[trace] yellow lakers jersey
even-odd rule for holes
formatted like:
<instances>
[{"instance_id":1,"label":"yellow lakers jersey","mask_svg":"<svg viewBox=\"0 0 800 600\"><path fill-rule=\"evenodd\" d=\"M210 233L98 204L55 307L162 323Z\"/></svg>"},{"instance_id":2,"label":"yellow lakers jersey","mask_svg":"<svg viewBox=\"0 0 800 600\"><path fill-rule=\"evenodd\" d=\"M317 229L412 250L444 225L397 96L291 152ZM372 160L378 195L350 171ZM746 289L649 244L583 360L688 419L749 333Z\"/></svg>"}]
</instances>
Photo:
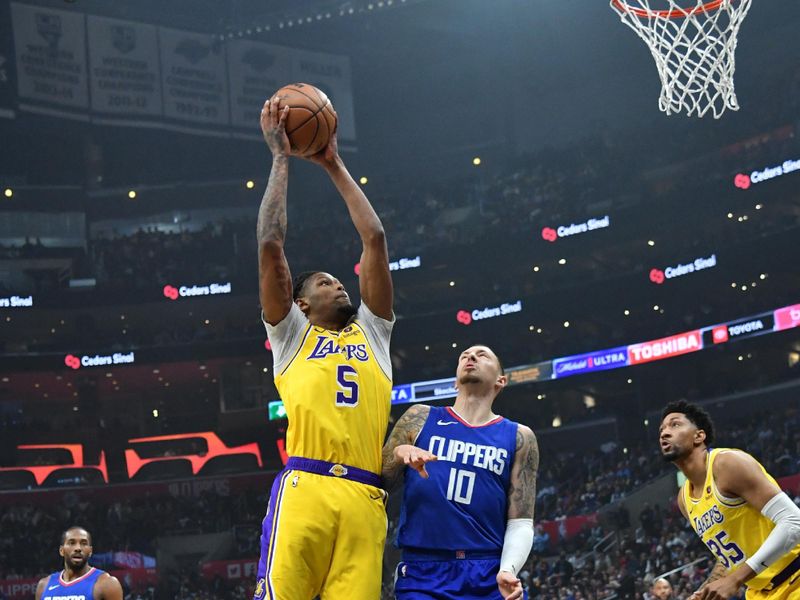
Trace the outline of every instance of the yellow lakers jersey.
<instances>
[{"instance_id":1,"label":"yellow lakers jersey","mask_svg":"<svg viewBox=\"0 0 800 600\"><path fill-rule=\"evenodd\" d=\"M392 384L387 341L392 324L373 315L362 305L355 320L340 332L312 326L295 305L287 318L296 325L302 324L291 340L284 364L276 364L275 383L285 406L289 424L286 443L289 456L309 458L354 466L379 474L381 470L381 451L389 418ZM274 334L275 328L267 327L274 349L278 335Z\"/></svg>"},{"instance_id":2,"label":"yellow lakers jersey","mask_svg":"<svg viewBox=\"0 0 800 600\"><path fill-rule=\"evenodd\" d=\"M757 551L774 527L774 523L740 498L731 498L723 496L716 488L713 476L713 466L716 455L733 449L720 448L708 451L707 474L702 490L692 490L690 481L684 483L681 492L691 525L703 542L723 565L730 570L734 570ZM791 552L750 580L746 584L749 589L760 590L769 584L772 578L791 562L800 552L800 543ZM766 477L777 486L775 481L759 463Z\"/></svg>"}]
</instances>

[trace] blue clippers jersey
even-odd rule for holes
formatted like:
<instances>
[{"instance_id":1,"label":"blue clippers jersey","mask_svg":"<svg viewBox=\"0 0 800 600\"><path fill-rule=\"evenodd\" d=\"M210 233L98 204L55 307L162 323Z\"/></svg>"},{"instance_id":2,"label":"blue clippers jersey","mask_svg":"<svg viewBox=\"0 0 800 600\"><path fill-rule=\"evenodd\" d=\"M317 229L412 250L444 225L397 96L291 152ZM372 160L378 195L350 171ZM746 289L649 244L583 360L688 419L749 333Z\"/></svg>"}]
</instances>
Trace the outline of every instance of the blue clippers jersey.
<instances>
[{"instance_id":1,"label":"blue clippers jersey","mask_svg":"<svg viewBox=\"0 0 800 600\"><path fill-rule=\"evenodd\" d=\"M402 549L498 552L502 551L507 519L507 493L516 446L517 424L501 417L483 426L473 427L465 423L449 408L431 407L428 417L414 445L438 455L438 461L425 465L430 476L426 481L414 469L406 468L404 493L397 542Z\"/></svg>"},{"instance_id":2,"label":"blue clippers jersey","mask_svg":"<svg viewBox=\"0 0 800 600\"><path fill-rule=\"evenodd\" d=\"M93 600L93 589L97 579L106 572L92 567L86 574L70 582L64 582L61 576L62 572L53 573L48 580L42 595L41 600Z\"/></svg>"}]
</instances>

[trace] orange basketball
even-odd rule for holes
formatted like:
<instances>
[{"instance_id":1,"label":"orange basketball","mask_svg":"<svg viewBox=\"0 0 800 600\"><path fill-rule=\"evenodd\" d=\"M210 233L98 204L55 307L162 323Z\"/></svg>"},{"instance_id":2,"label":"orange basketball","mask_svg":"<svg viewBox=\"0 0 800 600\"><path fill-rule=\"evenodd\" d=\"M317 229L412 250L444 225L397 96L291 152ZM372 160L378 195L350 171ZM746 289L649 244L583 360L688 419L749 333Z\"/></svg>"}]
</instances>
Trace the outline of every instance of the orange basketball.
<instances>
[{"instance_id":1,"label":"orange basketball","mask_svg":"<svg viewBox=\"0 0 800 600\"><path fill-rule=\"evenodd\" d=\"M336 127L337 116L326 94L312 85L303 83L296 83L282 87L272 96L280 99L281 107L286 106L290 107L289 113L286 120L286 131L291 145L292 153L301 156L309 156L317 153L326 147Z\"/></svg>"}]
</instances>

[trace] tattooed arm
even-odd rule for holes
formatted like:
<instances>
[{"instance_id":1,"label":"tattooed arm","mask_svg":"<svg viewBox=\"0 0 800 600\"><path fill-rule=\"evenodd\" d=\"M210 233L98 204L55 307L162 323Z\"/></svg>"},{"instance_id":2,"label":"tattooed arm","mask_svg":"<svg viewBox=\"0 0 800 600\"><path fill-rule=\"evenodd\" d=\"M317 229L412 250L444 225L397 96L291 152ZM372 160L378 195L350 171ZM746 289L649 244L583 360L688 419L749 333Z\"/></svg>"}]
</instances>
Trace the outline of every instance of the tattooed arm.
<instances>
[{"instance_id":1,"label":"tattooed arm","mask_svg":"<svg viewBox=\"0 0 800 600\"><path fill-rule=\"evenodd\" d=\"M288 166L290 147L285 130L285 121L288 114L288 106L281 110L278 99L270 99L266 103L261 113L260 123L265 140L273 156L273 160L267 187L260 206L257 225L257 237L259 249L259 286L260 298L264 319L273 326L281 321L288 313L292 303L292 283L290 270L284 252L284 246L287 224L286 202L288 183Z\"/></svg>"},{"instance_id":2,"label":"tattooed arm","mask_svg":"<svg viewBox=\"0 0 800 600\"><path fill-rule=\"evenodd\" d=\"M427 418L431 407L417 404L409 408L398 421L389 436L383 448L383 457L382 476L384 488L389 491L397 486L406 466L410 466L419 472L422 477L428 478L425 463L438 459L435 455L413 445Z\"/></svg>"},{"instance_id":3,"label":"tattooed arm","mask_svg":"<svg viewBox=\"0 0 800 600\"><path fill-rule=\"evenodd\" d=\"M508 510L507 519L533 519L536 496L536 483L539 464L539 452L538 443L535 435L529 427L519 424L516 436L516 447L515 458L512 468L508 493Z\"/></svg>"},{"instance_id":4,"label":"tattooed arm","mask_svg":"<svg viewBox=\"0 0 800 600\"><path fill-rule=\"evenodd\" d=\"M524 594L521 580L516 575L527 559L532 546L533 536L533 523L536 495L536 481L539 463L539 452L537 440L531 429L523 425L517 425L516 448L514 462L512 467L508 492L508 502L507 523L499 571L496 578L500 594L506 600L520 600Z\"/></svg>"}]
</instances>

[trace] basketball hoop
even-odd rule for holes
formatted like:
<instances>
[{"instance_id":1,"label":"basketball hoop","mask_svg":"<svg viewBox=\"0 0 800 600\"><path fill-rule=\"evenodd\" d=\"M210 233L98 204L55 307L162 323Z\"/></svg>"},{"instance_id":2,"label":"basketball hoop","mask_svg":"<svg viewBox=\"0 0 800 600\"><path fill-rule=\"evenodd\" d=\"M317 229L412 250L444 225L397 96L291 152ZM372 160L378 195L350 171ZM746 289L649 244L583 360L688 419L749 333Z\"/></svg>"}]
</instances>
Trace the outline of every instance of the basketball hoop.
<instances>
[{"instance_id":1,"label":"basketball hoop","mask_svg":"<svg viewBox=\"0 0 800 600\"><path fill-rule=\"evenodd\" d=\"M610 0L610 5L621 18L649 47L656 63L662 85L658 108L668 115L686 110L687 116L703 117L710 109L715 118L720 118L726 109L739 110L734 88L735 52L739 28L749 9L752 0L682 0L684 5L695 2L694 6L681 7L676 0ZM657 2L665 8L652 8Z\"/></svg>"}]
</instances>

